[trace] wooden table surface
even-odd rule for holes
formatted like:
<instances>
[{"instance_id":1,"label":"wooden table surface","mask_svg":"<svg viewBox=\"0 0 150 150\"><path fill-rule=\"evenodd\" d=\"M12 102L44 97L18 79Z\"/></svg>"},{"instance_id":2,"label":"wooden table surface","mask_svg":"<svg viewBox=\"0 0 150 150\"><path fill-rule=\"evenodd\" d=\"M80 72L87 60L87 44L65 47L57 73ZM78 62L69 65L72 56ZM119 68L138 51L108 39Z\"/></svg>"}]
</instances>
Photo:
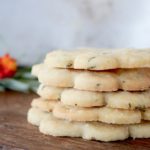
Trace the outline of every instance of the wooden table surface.
<instances>
[{"instance_id":1,"label":"wooden table surface","mask_svg":"<svg viewBox=\"0 0 150 150\"><path fill-rule=\"evenodd\" d=\"M31 125L27 123L26 118L27 110L29 109L31 101L33 97L37 97L37 95L33 94L25 94L14 92L3 92L5 93L0 93L0 150L6 150L10 149L15 150L44 150L48 149L57 150L81 150L79 149L88 150L98 150L96 149L105 150L139 150L150 150L150 139L139 139L133 140L129 139L125 141L115 142L111 142L109 143L93 141L88 141L78 138L64 138L48 136L39 133L38 128Z\"/></svg>"}]
</instances>

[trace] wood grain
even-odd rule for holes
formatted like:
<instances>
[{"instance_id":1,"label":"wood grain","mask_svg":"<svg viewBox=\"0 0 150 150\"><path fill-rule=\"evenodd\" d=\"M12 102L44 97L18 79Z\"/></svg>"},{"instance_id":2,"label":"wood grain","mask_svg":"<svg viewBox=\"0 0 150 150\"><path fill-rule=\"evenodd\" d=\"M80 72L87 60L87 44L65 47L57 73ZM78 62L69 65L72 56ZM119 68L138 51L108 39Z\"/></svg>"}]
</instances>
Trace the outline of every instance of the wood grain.
<instances>
[{"instance_id":1,"label":"wood grain","mask_svg":"<svg viewBox=\"0 0 150 150\"><path fill-rule=\"evenodd\" d=\"M79 138L63 138L48 136L46 136L40 133L39 132L37 128L27 123L26 119L26 115L27 111L30 106L31 101L33 97L37 97L37 95L33 94L25 94L14 92L7 92L3 93L0 93L0 150L11 150L9 149L16 150L52 150L81 150L79 149L86 150L99 150L97 149L104 150L138 150L150 150L150 139L139 139L133 140L129 139L125 141L116 142L104 143L106 142L89 141L83 140Z\"/></svg>"}]
</instances>

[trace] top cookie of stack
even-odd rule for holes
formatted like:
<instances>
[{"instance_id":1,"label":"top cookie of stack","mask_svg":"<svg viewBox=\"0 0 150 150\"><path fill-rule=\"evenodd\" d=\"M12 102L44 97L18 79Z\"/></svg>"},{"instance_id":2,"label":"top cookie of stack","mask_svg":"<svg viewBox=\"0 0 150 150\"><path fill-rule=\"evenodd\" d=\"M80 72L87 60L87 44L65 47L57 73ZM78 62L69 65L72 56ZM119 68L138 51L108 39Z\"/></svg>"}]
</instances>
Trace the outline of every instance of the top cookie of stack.
<instances>
[{"instance_id":1,"label":"top cookie of stack","mask_svg":"<svg viewBox=\"0 0 150 150\"><path fill-rule=\"evenodd\" d=\"M141 68L150 67L150 49L114 49L116 50L110 49L96 49L90 48L92 49L87 48L89 49L78 49L75 51L71 52L58 50L59 51L54 51L48 54L44 62L48 67L65 68L81 69L94 70L104 70L121 68L125 69L126 68Z\"/></svg>"}]
</instances>

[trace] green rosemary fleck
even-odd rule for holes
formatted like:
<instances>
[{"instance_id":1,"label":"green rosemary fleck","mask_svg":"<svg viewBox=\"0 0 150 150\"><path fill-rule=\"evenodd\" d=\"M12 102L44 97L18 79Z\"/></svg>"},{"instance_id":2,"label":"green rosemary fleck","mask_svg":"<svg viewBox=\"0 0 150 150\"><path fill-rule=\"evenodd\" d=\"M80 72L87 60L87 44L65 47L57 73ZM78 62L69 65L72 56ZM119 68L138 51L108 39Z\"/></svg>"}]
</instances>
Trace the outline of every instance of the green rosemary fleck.
<instances>
[{"instance_id":1,"label":"green rosemary fleck","mask_svg":"<svg viewBox=\"0 0 150 150\"><path fill-rule=\"evenodd\" d=\"M71 66L74 64L70 63L68 65L67 63L67 68L73 67Z\"/></svg>"},{"instance_id":2,"label":"green rosemary fleck","mask_svg":"<svg viewBox=\"0 0 150 150\"><path fill-rule=\"evenodd\" d=\"M128 105L129 105L129 109L131 109L132 106L130 102Z\"/></svg>"},{"instance_id":3,"label":"green rosemary fleck","mask_svg":"<svg viewBox=\"0 0 150 150\"><path fill-rule=\"evenodd\" d=\"M96 66L90 66L86 69L92 69L96 68Z\"/></svg>"},{"instance_id":4,"label":"green rosemary fleck","mask_svg":"<svg viewBox=\"0 0 150 150\"><path fill-rule=\"evenodd\" d=\"M102 84L99 83L97 83L96 86L98 87Z\"/></svg>"},{"instance_id":5,"label":"green rosemary fleck","mask_svg":"<svg viewBox=\"0 0 150 150\"><path fill-rule=\"evenodd\" d=\"M95 56L90 58L89 57L88 62L89 62L97 57Z\"/></svg>"}]
</instances>

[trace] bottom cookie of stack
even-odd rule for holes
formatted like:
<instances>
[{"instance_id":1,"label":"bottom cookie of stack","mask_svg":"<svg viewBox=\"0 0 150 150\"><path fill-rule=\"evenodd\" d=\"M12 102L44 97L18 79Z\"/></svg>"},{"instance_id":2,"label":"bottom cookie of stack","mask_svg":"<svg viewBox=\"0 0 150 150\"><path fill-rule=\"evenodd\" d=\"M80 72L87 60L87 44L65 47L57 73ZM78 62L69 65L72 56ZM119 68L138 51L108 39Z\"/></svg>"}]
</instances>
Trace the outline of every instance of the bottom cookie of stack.
<instances>
[{"instance_id":1,"label":"bottom cookie of stack","mask_svg":"<svg viewBox=\"0 0 150 150\"><path fill-rule=\"evenodd\" d=\"M84 139L91 140L95 140L108 142L111 141L124 140L128 138L128 137L137 138L149 138L150 136L150 122L144 122L139 124L125 125L119 125L111 124L96 122L71 122L66 120L58 119L51 114L53 113L43 111L37 108L33 107L29 109L28 114L28 122L39 127L40 132L48 135L57 136L79 137L81 137Z\"/></svg>"}]
</instances>

